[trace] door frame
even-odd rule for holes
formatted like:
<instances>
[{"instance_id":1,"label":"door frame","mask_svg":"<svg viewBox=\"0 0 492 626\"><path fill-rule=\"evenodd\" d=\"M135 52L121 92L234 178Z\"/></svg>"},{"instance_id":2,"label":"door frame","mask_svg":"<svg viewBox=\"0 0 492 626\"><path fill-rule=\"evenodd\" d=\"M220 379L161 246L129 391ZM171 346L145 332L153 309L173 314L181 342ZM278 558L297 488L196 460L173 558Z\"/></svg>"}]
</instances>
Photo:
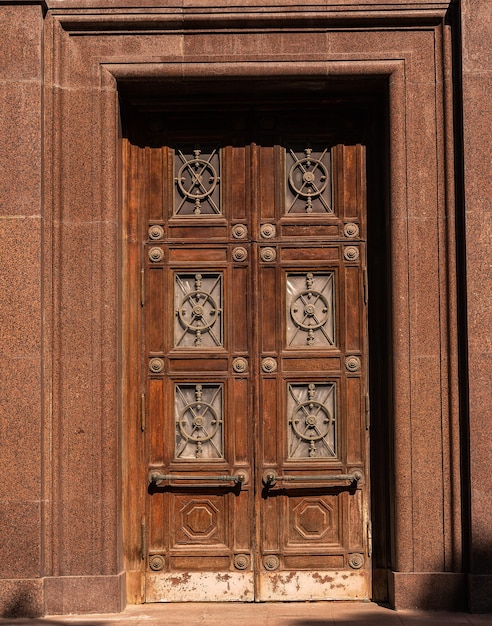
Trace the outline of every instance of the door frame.
<instances>
[{"instance_id":1,"label":"door frame","mask_svg":"<svg viewBox=\"0 0 492 626\"><path fill-rule=\"evenodd\" d=\"M386 223L389 206L385 175L388 151L387 100L386 80L369 81L378 93L372 105L377 113L377 120L371 132L370 151L379 155L380 159L367 159L368 167L367 176L368 198L366 207L369 285L374 282L376 298L369 298L368 317L369 385L372 409L376 409L379 419L369 427L371 492L375 489L379 496L377 508L372 501L371 517L373 521L372 536L379 539L373 552L373 599L388 600L387 572L391 562L390 515L390 494L393 488L388 479L391 474L390 388L381 389L381 385L374 384L371 369L385 370L389 381L389 350L391 331L389 308L390 296L389 229L379 230L374 227L378 223ZM134 603L144 602L145 592L143 586L145 567L145 521L142 516L132 516L131 510L145 511L142 494L138 495L138 485L147 484L144 471L142 430L146 419L140 396L143 390L135 387L133 363L141 358L139 346L143 332L140 299L145 298L141 285L140 266L141 244L144 234L125 211L128 198L122 197L122 221L123 231L122 262L122 390L123 436L122 501L123 549L127 580L127 602ZM387 281L370 281L382 265L387 269ZM125 94L121 107L122 113L132 100L132 89L121 89ZM354 102L363 97L363 93L344 94L348 102ZM345 81L336 81L335 91L345 88ZM231 79L229 90L225 82L225 93L234 87ZM369 214L378 217L371 222L367 218ZM140 329L138 333L131 332L132 328ZM382 468L380 458L386 460ZM131 448L137 455L132 457Z\"/></svg>"},{"instance_id":2,"label":"door frame","mask_svg":"<svg viewBox=\"0 0 492 626\"><path fill-rule=\"evenodd\" d=\"M391 359L380 368L394 399L388 417L389 439L397 439L385 485L394 480L395 499L388 525L392 534L392 553L388 568L392 605L442 608L464 606L468 551L466 442L466 407L459 402L466 397L464 381L458 377L461 300L457 303L456 244L462 253L463 233L460 187L460 74L452 53L459 40L459 15L449 1L415 3L415 10L364 3L357 7L317 5L316 14L294 5L286 11L254 1L249 6L224 7L205 16L201 8L189 5L180 9L143 5L130 14L123 6L109 12L96 0L90 12L79 2L48 3L44 20L41 111L43 214L38 238L41 248L43 282L41 291L46 307L43 335L43 462L40 480L46 496L41 505L41 578L36 588L48 612L67 611L115 611L125 604L119 593L132 580L130 556L138 557L138 545L128 540L125 513L133 502L127 462L128 433L138 407L126 407L124 324L128 291L122 260L126 255L120 207L118 155L118 102L129 101L145 81L159 82L171 95L176 84L209 78L228 85L237 80L286 78L295 83L347 78L355 90L367 80L380 79L387 86L388 106L382 105L388 146L384 172L390 283L387 300ZM413 489L424 480L426 489Z\"/></svg>"}]
</instances>

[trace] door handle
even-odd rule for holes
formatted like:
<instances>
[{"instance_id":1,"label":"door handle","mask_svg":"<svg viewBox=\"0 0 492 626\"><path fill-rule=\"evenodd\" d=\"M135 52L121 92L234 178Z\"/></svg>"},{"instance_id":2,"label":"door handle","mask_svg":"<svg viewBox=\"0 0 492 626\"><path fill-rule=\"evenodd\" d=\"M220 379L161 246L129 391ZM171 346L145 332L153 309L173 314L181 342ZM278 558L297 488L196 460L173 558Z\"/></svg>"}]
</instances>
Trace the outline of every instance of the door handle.
<instances>
[{"instance_id":1,"label":"door handle","mask_svg":"<svg viewBox=\"0 0 492 626\"><path fill-rule=\"evenodd\" d=\"M149 473L148 479L150 484L156 485L160 482L187 481L192 481L198 484L190 484L185 486L190 487L198 487L211 486L209 485L204 485L203 482L210 482L217 481L220 483L234 483L241 486L243 484L248 481L246 472L238 472L237 474L229 475L185 475L165 474L154 471Z\"/></svg>"},{"instance_id":2,"label":"door handle","mask_svg":"<svg viewBox=\"0 0 492 626\"><path fill-rule=\"evenodd\" d=\"M278 482L288 482L293 483L298 482L310 482L314 481L319 482L324 482L332 484L349 482L352 483L357 483L362 480L363 476L362 471L356 470L347 474L312 475L279 475L273 470L265 470L262 480L265 487L269 488L273 486Z\"/></svg>"}]
</instances>

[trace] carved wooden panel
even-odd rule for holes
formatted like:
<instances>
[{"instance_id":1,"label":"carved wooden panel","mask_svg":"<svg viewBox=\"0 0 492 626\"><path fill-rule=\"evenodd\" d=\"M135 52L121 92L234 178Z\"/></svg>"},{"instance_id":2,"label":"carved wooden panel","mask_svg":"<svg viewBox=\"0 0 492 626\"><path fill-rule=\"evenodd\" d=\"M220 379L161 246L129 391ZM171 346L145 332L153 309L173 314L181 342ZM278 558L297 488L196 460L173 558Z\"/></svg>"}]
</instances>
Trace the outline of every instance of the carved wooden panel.
<instances>
[{"instance_id":1,"label":"carved wooden panel","mask_svg":"<svg viewBox=\"0 0 492 626\"><path fill-rule=\"evenodd\" d=\"M213 496L183 496L175 494L173 498L172 518L170 528L174 530L171 542L172 548L188 548L194 545L206 546L219 545L226 547L228 542L226 536L227 528L225 523L227 519L224 509L225 503L224 498Z\"/></svg>"},{"instance_id":2,"label":"carved wooden panel","mask_svg":"<svg viewBox=\"0 0 492 626\"><path fill-rule=\"evenodd\" d=\"M288 547L294 547L300 544L304 545L307 541L310 545L325 546L340 546L340 536L341 532L339 514L339 499L335 496L320 496L293 497L289 498L289 509L288 514L289 524L287 542Z\"/></svg>"}]
</instances>

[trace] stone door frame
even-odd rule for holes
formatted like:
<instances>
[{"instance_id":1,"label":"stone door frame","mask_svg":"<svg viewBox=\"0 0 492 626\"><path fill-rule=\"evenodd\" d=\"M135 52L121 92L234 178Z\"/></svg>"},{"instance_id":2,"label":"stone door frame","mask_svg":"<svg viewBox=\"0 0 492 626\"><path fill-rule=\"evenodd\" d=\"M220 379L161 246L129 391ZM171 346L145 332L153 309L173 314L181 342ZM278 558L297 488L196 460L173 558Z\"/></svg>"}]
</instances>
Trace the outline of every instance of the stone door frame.
<instances>
[{"instance_id":1,"label":"stone door frame","mask_svg":"<svg viewBox=\"0 0 492 626\"><path fill-rule=\"evenodd\" d=\"M75 3L63 0L50 7L45 19L44 138L45 157L44 252L45 300L52 303L46 322L45 416L44 517L44 602L47 613L121 610L127 584L129 601L139 601L138 581L125 576L128 542L123 550L124 513L132 485L126 474L129 426L135 416L124 401L125 325L121 304L126 302L119 190L118 121L119 85L149 81L257 78L360 79L370 77L385 80L388 91L388 176L391 253L391 371L386 373L392 394L393 475L387 477L395 498L391 522L392 562L388 572L391 602L397 607L438 605L443 608L459 606L464 585L461 564L460 444L457 409L456 301L452 105L451 30L445 20L448 2L421 3L418 10L362 7L355 11L322 5L314 16L294 7L290 12L263 14L262 5L224 9L211 16L194 9L141 8L129 14L122 8L109 11L98 1L90 12ZM433 598L425 598L421 589L432 586ZM129 552L137 550L137 537L133 537ZM432 455L425 445L433 441Z\"/></svg>"}]
</instances>

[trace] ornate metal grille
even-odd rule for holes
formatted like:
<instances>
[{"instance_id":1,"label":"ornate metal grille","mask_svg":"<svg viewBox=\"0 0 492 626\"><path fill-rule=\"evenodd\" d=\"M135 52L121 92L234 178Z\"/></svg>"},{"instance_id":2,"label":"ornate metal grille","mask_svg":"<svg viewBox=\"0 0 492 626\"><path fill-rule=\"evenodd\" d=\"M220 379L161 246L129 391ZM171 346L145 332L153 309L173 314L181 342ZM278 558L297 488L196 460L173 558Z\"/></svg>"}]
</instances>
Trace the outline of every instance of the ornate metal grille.
<instances>
[{"instance_id":1,"label":"ornate metal grille","mask_svg":"<svg viewBox=\"0 0 492 626\"><path fill-rule=\"evenodd\" d=\"M175 384L175 410L176 432L175 455L176 459L206 459L223 458L223 384Z\"/></svg>"},{"instance_id":2,"label":"ornate metal grille","mask_svg":"<svg viewBox=\"0 0 492 626\"><path fill-rule=\"evenodd\" d=\"M288 274L286 280L287 330L287 345L292 347L305 346L319 348L334 345L335 339L334 314L334 272L317 273L309 272L301 274Z\"/></svg>"},{"instance_id":3,"label":"ornate metal grille","mask_svg":"<svg viewBox=\"0 0 492 626\"><path fill-rule=\"evenodd\" d=\"M196 145L192 148L190 147L176 148L174 160L175 184L174 214L181 216L192 216L216 214L221 214L220 197L220 149L216 146L204 146Z\"/></svg>"},{"instance_id":4,"label":"ornate metal grille","mask_svg":"<svg viewBox=\"0 0 492 626\"><path fill-rule=\"evenodd\" d=\"M308 146L302 147L286 147L286 213L332 213L331 192L331 156L328 148L313 148Z\"/></svg>"},{"instance_id":5,"label":"ornate metal grille","mask_svg":"<svg viewBox=\"0 0 492 626\"><path fill-rule=\"evenodd\" d=\"M288 459L311 458L332 458L337 456L336 429L336 383L288 383L287 397L287 408L289 429L288 454Z\"/></svg>"},{"instance_id":6,"label":"ornate metal grille","mask_svg":"<svg viewBox=\"0 0 492 626\"><path fill-rule=\"evenodd\" d=\"M197 273L193 274L177 273L175 277L174 293L175 303L175 346L179 348L210 347L222 346L222 273Z\"/></svg>"}]
</instances>

